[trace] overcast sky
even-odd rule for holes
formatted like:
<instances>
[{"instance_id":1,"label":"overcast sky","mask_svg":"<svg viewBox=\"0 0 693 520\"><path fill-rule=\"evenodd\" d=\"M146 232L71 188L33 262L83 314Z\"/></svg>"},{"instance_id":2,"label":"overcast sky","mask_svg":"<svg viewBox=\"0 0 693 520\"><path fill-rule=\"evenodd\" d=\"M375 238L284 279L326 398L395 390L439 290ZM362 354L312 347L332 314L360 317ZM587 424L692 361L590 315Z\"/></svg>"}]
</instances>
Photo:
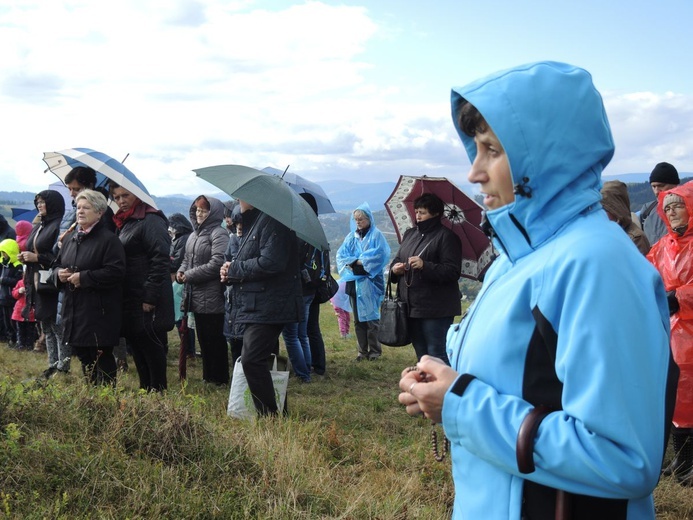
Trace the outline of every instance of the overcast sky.
<instances>
[{"instance_id":1,"label":"overcast sky","mask_svg":"<svg viewBox=\"0 0 693 520\"><path fill-rule=\"evenodd\" d=\"M693 2L686 0L583 0L576 2L553 0L496 1L440 0L315 1L125 0L116 1L0 0L0 114L5 124L0 141L0 185L2 190L39 191L55 180L42 163L43 152L86 146L122 159L154 195L195 194L217 191L196 177L191 169L220 164L289 168L313 180L396 181L400 174L446 176L463 187L469 165L450 120L450 88L513 65L545 59L565 61L588 69L604 98L618 149L604 175L650 171L658 161L670 161L682 172L693 172L693 37Z\"/></svg>"}]
</instances>

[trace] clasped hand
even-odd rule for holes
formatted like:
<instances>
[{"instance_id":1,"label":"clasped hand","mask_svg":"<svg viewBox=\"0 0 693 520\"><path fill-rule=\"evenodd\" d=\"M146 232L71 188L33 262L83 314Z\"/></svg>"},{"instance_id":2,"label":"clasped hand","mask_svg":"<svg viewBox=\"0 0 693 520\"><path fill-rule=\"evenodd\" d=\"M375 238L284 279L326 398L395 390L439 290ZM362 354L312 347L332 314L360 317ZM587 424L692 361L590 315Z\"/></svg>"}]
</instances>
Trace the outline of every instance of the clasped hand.
<instances>
[{"instance_id":1,"label":"clasped hand","mask_svg":"<svg viewBox=\"0 0 693 520\"><path fill-rule=\"evenodd\" d=\"M436 423L442 422L442 408L444 396L459 374L441 360L432 356L424 355L416 366L405 369L401 375L399 386L402 391L399 395L398 399L401 404L405 405L408 414L415 416L422 414Z\"/></svg>"},{"instance_id":2,"label":"clasped hand","mask_svg":"<svg viewBox=\"0 0 693 520\"><path fill-rule=\"evenodd\" d=\"M227 283L228 281L228 271L229 267L231 264L231 262L226 262L221 266L220 271L220 279L222 283Z\"/></svg>"},{"instance_id":3,"label":"clasped hand","mask_svg":"<svg viewBox=\"0 0 693 520\"><path fill-rule=\"evenodd\" d=\"M74 272L70 269L64 268L58 269L58 277L61 283L68 283L72 284L76 288L80 287L80 273Z\"/></svg>"},{"instance_id":4,"label":"clasped hand","mask_svg":"<svg viewBox=\"0 0 693 520\"><path fill-rule=\"evenodd\" d=\"M400 276L404 274L406 270L411 269L423 269L423 260L418 256L409 257L406 264L402 262L395 263L392 267L392 272L396 275Z\"/></svg>"}]
</instances>

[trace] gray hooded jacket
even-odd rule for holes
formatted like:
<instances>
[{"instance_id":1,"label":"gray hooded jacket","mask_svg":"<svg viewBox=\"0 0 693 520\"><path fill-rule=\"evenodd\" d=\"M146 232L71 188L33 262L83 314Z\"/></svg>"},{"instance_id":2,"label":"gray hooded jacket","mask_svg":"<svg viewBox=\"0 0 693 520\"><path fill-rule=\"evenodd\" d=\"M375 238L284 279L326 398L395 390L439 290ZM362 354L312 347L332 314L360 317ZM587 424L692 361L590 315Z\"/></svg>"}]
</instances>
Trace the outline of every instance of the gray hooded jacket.
<instances>
[{"instance_id":1,"label":"gray hooded jacket","mask_svg":"<svg viewBox=\"0 0 693 520\"><path fill-rule=\"evenodd\" d=\"M194 230L189 236L185 246L185 255L178 272L184 272L186 277L186 285L183 299L190 302L189 310L202 314L221 314L225 313L224 302L224 286L220 280L220 269L224 260L224 254L228 246L229 236L225 229L221 227L224 214L224 207L221 201L215 198L204 196L210 205L210 212L208 216L201 224L197 224L195 203L191 204L190 217Z\"/></svg>"}]
</instances>

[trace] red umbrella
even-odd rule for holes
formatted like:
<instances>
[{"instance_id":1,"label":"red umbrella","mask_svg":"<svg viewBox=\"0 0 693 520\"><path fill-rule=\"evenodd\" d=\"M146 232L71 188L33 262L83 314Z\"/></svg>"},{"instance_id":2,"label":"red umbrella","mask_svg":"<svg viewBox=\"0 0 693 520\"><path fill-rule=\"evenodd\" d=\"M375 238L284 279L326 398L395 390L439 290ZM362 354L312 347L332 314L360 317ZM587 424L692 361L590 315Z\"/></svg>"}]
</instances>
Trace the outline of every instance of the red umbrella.
<instances>
[{"instance_id":1,"label":"red umbrella","mask_svg":"<svg viewBox=\"0 0 693 520\"><path fill-rule=\"evenodd\" d=\"M187 352L191 331L188 324L191 295L191 291L188 291L182 308L183 314L180 325L178 329L180 342L179 351L178 370L179 368L179 377L182 382L187 378L187 362L188 352Z\"/></svg>"},{"instance_id":2,"label":"red umbrella","mask_svg":"<svg viewBox=\"0 0 693 520\"><path fill-rule=\"evenodd\" d=\"M188 326L188 313L186 312L183 317L179 329L180 344L178 365L179 371L179 377L181 381L185 380L187 376L187 347L189 339L190 330Z\"/></svg>"},{"instance_id":3,"label":"red umbrella","mask_svg":"<svg viewBox=\"0 0 693 520\"><path fill-rule=\"evenodd\" d=\"M483 208L471 198L466 195L445 177L426 177L400 176L398 183L385 204L386 209L395 227L400 243L406 230L416 225L414 201L425 192L437 195L445 204L444 215L441 222L459 236L462 244L462 260L461 273L463 277L475 280L479 279L494 258L492 243L481 229L481 223Z\"/></svg>"}]
</instances>

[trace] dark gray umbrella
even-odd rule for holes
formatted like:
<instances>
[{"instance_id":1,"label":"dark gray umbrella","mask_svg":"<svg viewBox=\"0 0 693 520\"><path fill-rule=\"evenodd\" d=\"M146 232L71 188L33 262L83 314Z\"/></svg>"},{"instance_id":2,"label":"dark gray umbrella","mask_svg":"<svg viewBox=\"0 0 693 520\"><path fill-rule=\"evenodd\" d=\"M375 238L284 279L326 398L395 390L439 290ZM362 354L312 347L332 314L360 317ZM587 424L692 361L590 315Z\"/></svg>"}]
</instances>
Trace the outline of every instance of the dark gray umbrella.
<instances>
[{"instance_id":1,"label":"dark gray umbrella","mask_svg":"<svg viewBox=\"0 0 693 520\"><path fill-rule=\"evenodd\" d=\"M297 236L312 245L322 250L329 250L329 245L323 229L315 213L308 203L278 176L268 174L256 169L240 165L218 165L194 170L197 175L233 197L245 201L278 221L295 232Z\"/></svg>"},{"instance_id":2,"label":"dark gray umbrella","mask_svg":"<svg viewBox=\"0 0 693 520\"><path fill-rule=\"evenodd\" d=\"M267 167L260 170L280 177L295 191L299 193L307 193L313 196L316 202L318 214L335 213L335 210L329 198L321 186L301 176L294 173L280 170L271 167Z\"/></svg>"}]
</instances>

